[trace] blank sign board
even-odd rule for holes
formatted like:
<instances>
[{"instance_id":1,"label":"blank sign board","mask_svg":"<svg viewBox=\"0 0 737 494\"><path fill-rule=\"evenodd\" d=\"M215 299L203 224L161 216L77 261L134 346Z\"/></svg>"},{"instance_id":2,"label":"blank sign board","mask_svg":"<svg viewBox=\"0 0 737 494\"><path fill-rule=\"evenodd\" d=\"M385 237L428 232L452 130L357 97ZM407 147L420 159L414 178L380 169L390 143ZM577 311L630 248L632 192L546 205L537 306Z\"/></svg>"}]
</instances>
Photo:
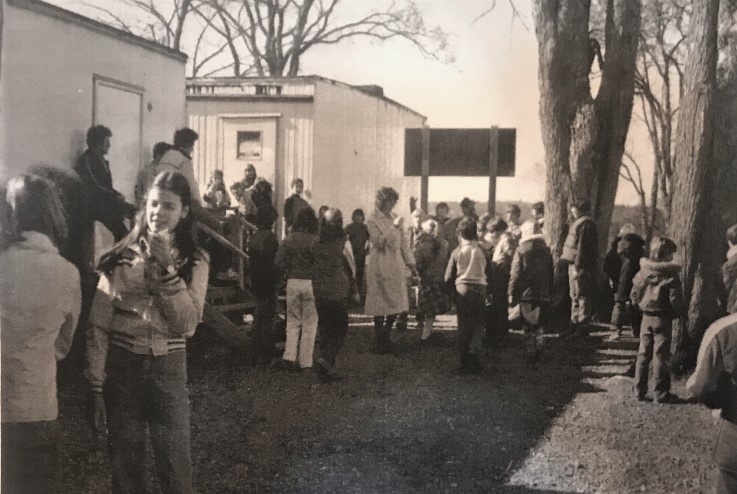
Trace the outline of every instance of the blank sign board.
<instances>
[{"instance_id":1,"label":"blank sign board","mask_svg":"<svg viewBox=\"0 0 737 494\"><path fill-rule=\"evenodd\" d=\"M430 176L489 176L490 142L491 129L430 129ZM498 129L498 155L497 176L514 176L516 147L516 129ZM405 176L421 176L422 162L422 129L405 129Z\"/></svg>"}]
</instances>

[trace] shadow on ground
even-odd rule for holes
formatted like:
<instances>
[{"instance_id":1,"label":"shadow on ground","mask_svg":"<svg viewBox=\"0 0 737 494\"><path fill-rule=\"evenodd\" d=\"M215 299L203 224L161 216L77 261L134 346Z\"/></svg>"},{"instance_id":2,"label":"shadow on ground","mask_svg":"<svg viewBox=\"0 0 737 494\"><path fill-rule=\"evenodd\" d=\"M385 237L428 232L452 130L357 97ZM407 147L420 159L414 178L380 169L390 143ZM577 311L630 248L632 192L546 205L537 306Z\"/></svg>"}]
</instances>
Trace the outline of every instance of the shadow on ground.
<instances>
[{"instance_id":1,"label":"shadow on ground","mask_svg":"<svg viewBox=\"0 0 737 494\"><path fill-rule=\"evenodd\" d=\"M562 492L506 485L509 479L575 394L598 391L594 385L584 383L582 369L596 360L596 339L586 338L570 340L546 339L543 358L534 368L524 361L521 337L515 334L510 348L492 353L485 362L487 369L481 376L461 376L453 373L456 363L455 332L447 332L444 343L432 348L419 347L417 330L407 331L396 344L396 356L377 356L368 352L373 335L365 320L355 318L339 360L342 379L330 385L320 384L312 372L290 374L268 367L251 367L244 359L222 347L213 346L190 353L189 366L192 419L192 453L196 490L206 493L365 493L506 492L513 493ZM109 490L109 468L103 442L89 433L85 412L86 389L79 377L60 386L64 492L104 492Z\"/></svg>"}]
</instances>

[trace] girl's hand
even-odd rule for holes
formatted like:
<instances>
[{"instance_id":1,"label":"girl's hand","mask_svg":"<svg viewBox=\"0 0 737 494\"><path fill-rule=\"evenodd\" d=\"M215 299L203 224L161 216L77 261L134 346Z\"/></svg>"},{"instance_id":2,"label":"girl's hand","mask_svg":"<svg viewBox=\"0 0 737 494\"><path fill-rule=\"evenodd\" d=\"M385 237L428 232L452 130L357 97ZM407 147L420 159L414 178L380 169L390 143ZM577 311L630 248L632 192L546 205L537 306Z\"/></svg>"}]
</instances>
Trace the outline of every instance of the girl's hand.
<instances>
[{"instance_id":1,"label":"girl's hand","mask_svg":"<svg viewBox=\"0 0 737 494\"><path fill-rule=\"evenodd\" d=\"M399 216L393 220L393 225L398 228L402 228L404 219L402 216Z\"/></svg>"},{"instance_id":2,"label":"girl's hand","mask_svg":"<svg viewBox=\"0 0 737 494\"><path fill-rule=\"evenodd\" d=\"M171 255L171 248L169 240L159 236L151 236L149 239L149 256L164 270L170 266L174 266L174 261Z\"/></svg>"},{"instance_id":3,"label":"girl's hand","mask_svg":"<svg viewBox=\"0 0 737 494\"><path fill-rule=\"evenodd\" d=\"M106 408L103 396L101 393L93 393L92 404L92 425L93 429L98 435L102 436L107 433L107 429Z\"/></svg>"}]
</instances>

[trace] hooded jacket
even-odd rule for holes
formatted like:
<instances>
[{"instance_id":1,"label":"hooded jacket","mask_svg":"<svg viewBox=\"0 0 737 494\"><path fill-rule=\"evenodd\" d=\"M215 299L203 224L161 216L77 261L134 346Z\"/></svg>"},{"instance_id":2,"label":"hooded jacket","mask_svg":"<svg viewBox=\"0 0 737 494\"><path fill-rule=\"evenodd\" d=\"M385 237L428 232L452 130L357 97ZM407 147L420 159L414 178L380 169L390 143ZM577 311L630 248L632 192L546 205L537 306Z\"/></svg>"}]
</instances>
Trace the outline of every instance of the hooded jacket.
<instances>
[{"instance_id":1,"label":"hooded jacket","mask_svg":"<svg viewBox=\"0 0 737 494\"><path fill-rule=\"evenodd\" d=\"M551 252L545 242L542 234L535 234L522 240L513 257L508 293L515 306L519 301L527 302L550 302L553 286L553 261Z\"/></svg>"},{"instance_id":2,"label":"hooded jacket","mask_svg":"<svg viewBox=\"0 0 737 494\"><path fill-rule=\"evenodd\" d=\"M637 304L644 314L672 319L681 315L685 308L679 274L681 267L677 262L659 262L644 258L640 262L640 270L634 278L630 297L633 304Z\"/></svg>"}]
</instances>

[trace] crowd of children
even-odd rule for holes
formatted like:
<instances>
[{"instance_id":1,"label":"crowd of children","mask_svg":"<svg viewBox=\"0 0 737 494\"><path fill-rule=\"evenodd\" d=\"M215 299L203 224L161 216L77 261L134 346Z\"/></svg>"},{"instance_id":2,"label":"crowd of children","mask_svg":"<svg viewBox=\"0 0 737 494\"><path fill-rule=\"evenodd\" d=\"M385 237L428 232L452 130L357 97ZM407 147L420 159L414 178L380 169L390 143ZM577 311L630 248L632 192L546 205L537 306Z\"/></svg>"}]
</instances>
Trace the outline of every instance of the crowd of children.
<instances>
[{"instance_id":1,"label":"crowd of children","mask_svg":"<svg viewBox=\"0 0 737 494\"><path fill-rule=\"evenodd\" d=\"M532 364L540 358L543 327L548 326L561 274L567 274L572 323L565 337L584 334L592 319L598 257L598 236L587 200L575 204L559 267L544 239L544 204L534 203L531 217L522 224L520 208L509 206L506 219L476 214L473 200L462 200L462 216L450 220L448 204L439 203L432 218L416 208L406 229L403 218L393 212L400 195L390 187L381 187L370 215L357 208L345 226L341 210L326 205L317 214L302 197L303 181L293 180L293 194L285 203L286 236L280 243L273 230L277 216L268 182L256 178L255 169L247 168L244 180L231 188L241 210L258 229L249 236L250 288L257 301L252 335L258 361L268 363L276 357L274 324L279 286L286 280L286 344L278 366L293 372L312 367L323 383L337 379L336 362L347 332L351 307L360 306L374 321L376 354L392 352L392 326L403 327L414 305L422 346L443 340L435 331L436 317L456 307L460 373L480 373L483 347L502 348L507 344L511 316L524 330L526 355ZM99 281L88 318L86 379L91 383L93 426L100 433L107 432L114 492L144 492L147 431L161 487L166 492L191 492L190 417L186 364L186 339L192 336L203 315L211 258L199 245L194 224L201 196L191 173L180 172L197 134L178 131L173 148L159 143L151 170L140 179L139 210L129 232L115 221L117 243L98 263ZM56 482L58 441L55 362L68 353L81 308L78 271L60 256L58 248L66 235L66 223L58 191L51 181L29 173L7 183L3 217L4 242L0 254L2 333L2 488L44 493ZM631 226L624 226L613 243L604 266L614 295L613 339L620 337L627 321L641 340L634 374L636 397L646 399L651 360L654 368L655 402L672 401L668 368L672 322L685 311L674 242L661 236L653 239L648 248ZM737 224L728 230L729 254L723 269L722 306L730 315L737 311ZM201 199L211 211L229 207L231 199L220 172L215 172ZM713 360L708 370L702 354L693 393L713 393L710 370L719 365L734 376L736 364ZM90 145L109 147L109 132L92 131ZM93 163L104 155L93 153L78 162L89 174ZM108 193L110 204L120 204L120 196ZM737 418L737 404L723 405ZM34 276L24 275L33 266Z\"/></svg>"}]
</instances>

